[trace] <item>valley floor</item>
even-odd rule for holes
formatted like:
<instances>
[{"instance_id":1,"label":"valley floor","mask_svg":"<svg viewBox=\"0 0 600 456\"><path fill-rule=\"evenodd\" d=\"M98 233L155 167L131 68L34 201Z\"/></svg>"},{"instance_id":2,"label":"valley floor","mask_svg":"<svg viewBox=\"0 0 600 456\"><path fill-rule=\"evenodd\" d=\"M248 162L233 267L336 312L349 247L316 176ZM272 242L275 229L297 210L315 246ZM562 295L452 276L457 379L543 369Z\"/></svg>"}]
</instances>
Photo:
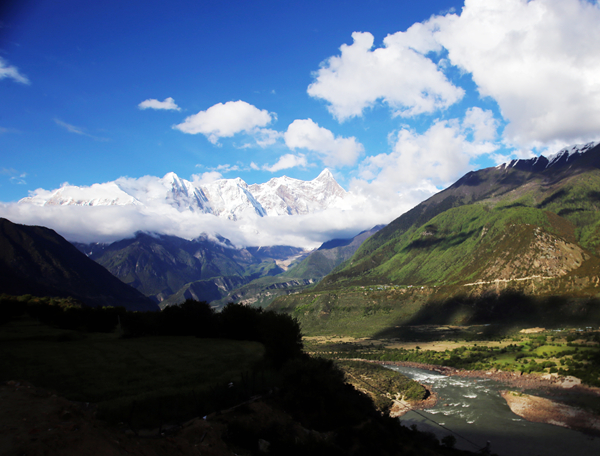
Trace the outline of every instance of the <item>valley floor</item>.
<instances>
[{"instance_id":1,"label":"valley floor","mask_svg":"<svg viewBox=\"0 0 600 456\"><path fill-rule=\"evenodd\" d=\"M592 340L595 332L589 333L587 339L575 340L579 333L569 333L568 339L548 336L548 340L554 340L556 344L551 344L539 334L544 332L543 328L531 328L509 338L490 341L444 341L434 340L414 342L391 339L376 339L326 336L305 338L307 349L315 355L333 358L363 360L382 365L401 366L429 370L447 376L494 380L507 386L502 396L514 413L529 421L552 424L600 436L600 388L582 384L581 380L565 371L548 373L548 367L540 372L523 372L528 363L521 364L523 355L503 360L504 364L496 363L484 368L460 368L425 362L423 358L435 359L439 362L450 353L476 353L482 349L501 357L501 350L508 348L508 352L514 351L516 341L523 346L523 354L533 358L540 357L539 362L549 359L556 360L559 366L571 366L570 357L578 353L596 353L597 343ZM403 354L416 361L390 361L390 355ZM530 342L536 338L539 342L538 348ZM436 391L428 387L434 398ZM560 353L564 349L573 351ZM574 345L566 341L574 340Z\"/></svg>"}]
</instances>

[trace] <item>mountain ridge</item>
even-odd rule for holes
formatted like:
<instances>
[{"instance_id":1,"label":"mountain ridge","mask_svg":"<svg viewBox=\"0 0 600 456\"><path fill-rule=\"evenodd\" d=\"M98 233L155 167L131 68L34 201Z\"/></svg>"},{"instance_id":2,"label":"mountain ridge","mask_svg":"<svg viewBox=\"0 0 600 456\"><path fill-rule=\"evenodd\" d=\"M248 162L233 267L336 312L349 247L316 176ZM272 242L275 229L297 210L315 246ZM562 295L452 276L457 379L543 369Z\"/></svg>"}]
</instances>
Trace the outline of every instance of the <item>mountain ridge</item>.
<instances>
[{"instance_id":1,"label":"mountain ridge","mask_svg":"<svg viewBox=\"0 0 600 456\"><path fill-rule=\"evenodd\" d=\"M591 299L600 292L600 143L565 148L551 157L517 161L468 173L446 189L424 201L399 217L365 241L351 259L328 275L308 292L276 299L270 308L293 313L308 327L322 331L330 325L337 331L347 331L353 324L351 318L368 318L379 329L411 323L423 307L459 295L471 296L494 295L506 289L539 296L571 296L573 307L566 306L561 312L575 312L587 306L582 300ZM468 324L470 312L467 306L459 312L446 315L446 324Z\"/></svg>"},{"instance_id":2,"label":"mountain ridge","mask_svg":"<svg viewBox=\"0 0 600 456\"><path fill-rule=\"evenodd\" d=\"M29 294L39 296L64 297L73 297L92 307L113 306L123 306L130 310L159 310L157 306L140 292L119 280L103 267L87 257L54 231L45 227L21 225L15 224L4 218L0 218L0 289L2 293L16 295Z\"/></svg>"},{"instance_id":3,"label":"mountain ridge","mask_svg":"<svg viewBox=\"0 0 600 456\"><path fill-rule=\"evenodd\" d=\"M189 297L194 299L212 301L221 297L235 287L240 286L258 277L280 273L284 271L276 262L301 254L304 249L286 246L276 246L260 249L237 248L228 240L222 237L203 235L190 241L176 236L138 232L136 236L105 245L74 243L78 249L103 266L122 281L132 286L159 303L178 293L184 287L190 288L190 284L197 283L195 292Z\"/></svg>"},{"instance_id":4,"label":"mountain ridge","mask_svg":"<svg viewBox=\"0 0 600 456\"><path fill-rule=\"evenodd\" d=\"M236 220L254 216L261 217L284 216L313 213L333 207L338 208L346 208L348 194L337 182L329 170L325 169L312 181L304 181L284 176L270 179L267 183L249 185L240 178L228 179L220 179L206 184L188 181L169 171L163 178L147 176L138 179L120 178L114 181L88 186L77 186L65 184L58 189L50 191L39 189L31 196L21 199L18 204L31 204L39 206L124 206L153 207L160 204L166 204L180 211L187 211L214 215L218 217Z\"/></svg>"}]
</instances>

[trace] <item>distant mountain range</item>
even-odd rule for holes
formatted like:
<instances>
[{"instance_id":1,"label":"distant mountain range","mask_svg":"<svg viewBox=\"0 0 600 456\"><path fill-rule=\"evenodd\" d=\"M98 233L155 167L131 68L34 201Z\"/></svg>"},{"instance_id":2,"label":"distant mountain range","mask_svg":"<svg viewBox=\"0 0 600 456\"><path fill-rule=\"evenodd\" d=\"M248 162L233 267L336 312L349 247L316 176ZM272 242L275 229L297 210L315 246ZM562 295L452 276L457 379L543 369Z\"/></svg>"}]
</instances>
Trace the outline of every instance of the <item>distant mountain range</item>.
<instances>
[{"instance_id":1,"label":"distant mountain range","mask_svg":"<svg viewBox=\"0 0 600 456\"><path fill-rule=\"evenodd\" d=\"M19 225L0 217L0 293L15 295L30 294L34 296L73 297L90 306L123 306L130 310L158 310L158 306L140 292L120 281L104 268L87 257L54 231L44 227Z\"/></svg>"},{"instance_id":2,"label":"distant mountain range","mask_svg":"<svg viewBox=\"0 0 600 456\"><path fill-rule=\"evenodd\" d=\"M256 279L249 283L235 289L214 304L222 306L229 302L237 302L247 305L267 307L277 296L294 294L311 287L350 258L363 242L384 226L380 225L360 233L352 238L346 239L334 239L323 244L317 249L297 259L303 259L292 264L286 271L276 275L271 275ZM179 297L176 302L182 302Z\"/></svg>"},{"instance_id":3,"label":"distant mountain range","mask_svg":"<svg viewBox=\"0 0 600 456\"><path fill-rule=\"evenodd\" d=\"M168 173L162 178L148 176L138 179L120 178L114 181L85 187L65 185L58 189L49 191L39 190L33 195L20 200L18 204L31 204L39 206L122 206L155 207L166 204L182 212L189 212L211 214L218 217L236 220L251 216L263 217L306 214L317 212L329 208L345 208L348 204L347 200L348 194L336 181L329 170L325 169L318 177L311 181L304 181L290 178L285 176L272 179L265 183L248 185L241 179L222 179L206 184L186 180L179 177L174 173Z\"/></svg>"},{"instance_id":4,"label":"distant mountain range","mask_svg":"<svg viewBox=\"0 0 600 456\"><path fill-rule=\"evenodd\" d=\"M189 298L210 302L221 299L231 291L259 277L276 275L284 272L290 262L308 253L300 248L283 246L236 248L226 238L203 236L193 240L186 240L178 237L154 234L138 233L134 238L126 239L110 244L73 244L82 252L107 269L115 276L145 294L163 307L172 303L179 303ZM173 296L172 300L163 303Z\"/></svg>"},{"instance_id":5,"label":"distant mountain range","mask_svg":"<svg viewBox=\"0 0 600 456\"><path fill-rule=\"evenodd\" d=\"M341 263L351 257L364 240L382 227L378 226L353 238L329 241L313 252L291 246L279 246L236 248L226 238L205 236L189 241L178 237L154 234L138 233L134 238L126 239L110 244L74 244L78 249L103 266L120 279L151 298L163 308L169 305L179 304L189 298L209 302L216 306L222 306L232 301L265 306L279 295L292 293L316 283Z\"/></svg>"},{"instance_id":6,"label":"distant mountain range","mask_svg":"<svg viewBox=\"0 0 600 456\"><path fill-rule=\"evenodd\" d=\"M457 296L478 297L510 290L537 296L569 296L576 300L556 313L586 314L591 299L600 294L600 143L593 143L562 149L554 156L520 160L468 173L451 186L413 208L385 227L376 227L349 239L333 239L312 252L287 246L237 248L223 237L204 235L190 241L173 236L143 233L111 244L77 244L78 249L163 307L191 298L209 301L219 307L231 301L266 306L296 315L308 331L312 328L342 332L350 327L375 329L422 322L434 317L447 324L468 324L473 317L472 301L454 301L452 312L435 304ZM185 183L175 187L173 176L127 194L128 198L78 199L66 190L47 199L46 204L144 204L154 198L180 205L181 210L209 210L221 217L242 217L249 210L265 215L316 210L329 204L343 204L343 193L337 194L335 181L327 171L311 182L285 186L286 179L274 179L263 186L243 186L238 179L220 183L220 193L201 188L206 202ZM90 260L64 246L53 231L38 227L21 227L4 220L2 293L31 283L29 293L69 293L102 302L103 288L89 285ZM233 196L220 200L214 195L226 195L225 187L248 203L250 194L262 209L252 203L236 210ZM53 283L74 281L73 291L61 290ZM317 195L320 187L327 195Z\"/></svg>"},{"instance_id":7,"label":"distant mountain range","mask_svg":"<svg viewBox=\"0 0 600 456\"><path fill-rule=\"evenodd\" d=\"M349 315L352 305L355 310L380 306L379 311L389 313L388 317L378 317L391 324L407 323L427 302L458 294L469 295L500 291L509 288L532 294L594 296L600 292L600 143L590 143L563 149L553 156L514 161L498 166L468 173L454 184L413 208L365 241L351 259L320 282L310 293L278 298L271 307L290 312L302 307L305 321L327 320L342 309ZM465 310L448 316L448 322L467 322L469 313Z\"/></svg>"}]
</instances>

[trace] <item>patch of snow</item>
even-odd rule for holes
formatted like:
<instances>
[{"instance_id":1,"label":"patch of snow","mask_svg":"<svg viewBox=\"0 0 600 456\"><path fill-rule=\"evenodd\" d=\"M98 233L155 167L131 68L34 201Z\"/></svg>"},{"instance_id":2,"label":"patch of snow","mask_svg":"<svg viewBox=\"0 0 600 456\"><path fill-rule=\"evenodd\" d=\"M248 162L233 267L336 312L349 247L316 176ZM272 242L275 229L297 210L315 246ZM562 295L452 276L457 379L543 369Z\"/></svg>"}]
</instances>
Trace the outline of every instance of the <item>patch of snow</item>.
<instances>
[{"instance_id":1,"label":"patch of snow","mask_svg":"<svg viewBox=\"0 0 600 456\"><path fill-rule=\"evenodd\" d=\"M548 156L547 158L549 162L546 167L547 168L551 166L560 160L565 156L567 161L574 155L581 155L598 145L600 142L588 142L590 143L573 145L562 149L556 153Z\"/></svg>"}]
</instances>

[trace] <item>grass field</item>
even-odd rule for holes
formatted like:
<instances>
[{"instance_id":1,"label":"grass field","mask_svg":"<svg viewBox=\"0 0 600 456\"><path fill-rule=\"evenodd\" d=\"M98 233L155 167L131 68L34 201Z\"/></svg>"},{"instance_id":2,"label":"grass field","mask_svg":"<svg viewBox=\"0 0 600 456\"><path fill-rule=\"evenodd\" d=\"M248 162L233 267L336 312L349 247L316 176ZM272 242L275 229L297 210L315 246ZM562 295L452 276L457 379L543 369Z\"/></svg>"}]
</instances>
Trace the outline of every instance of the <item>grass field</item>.
<instances>
[{"instance_id":1,"label":"grass field","mask_svg":"<svg viewBox=\"0 0 600 456\"><path fill-rule=\"evenodd\" d=\"M264 357L264 345L255 342L187 337L150 337L123 339L116 334L94 333L61 330L44 325L27 317L21 317L0 327L0 381L14 380L30 382L39 387L48 388L71 400L97 403L101 417L117 421L136 420L139 426L147 426L167 420L181 419L212 411L211 401L223 400L226 395L232 399L263 382L268 382L269 372L261 371L257 378L257 366ZM181 403L178 407L165 407L167 403ZM236 388L227 388L232 381Z\"/></svg>"}]
</instances>

